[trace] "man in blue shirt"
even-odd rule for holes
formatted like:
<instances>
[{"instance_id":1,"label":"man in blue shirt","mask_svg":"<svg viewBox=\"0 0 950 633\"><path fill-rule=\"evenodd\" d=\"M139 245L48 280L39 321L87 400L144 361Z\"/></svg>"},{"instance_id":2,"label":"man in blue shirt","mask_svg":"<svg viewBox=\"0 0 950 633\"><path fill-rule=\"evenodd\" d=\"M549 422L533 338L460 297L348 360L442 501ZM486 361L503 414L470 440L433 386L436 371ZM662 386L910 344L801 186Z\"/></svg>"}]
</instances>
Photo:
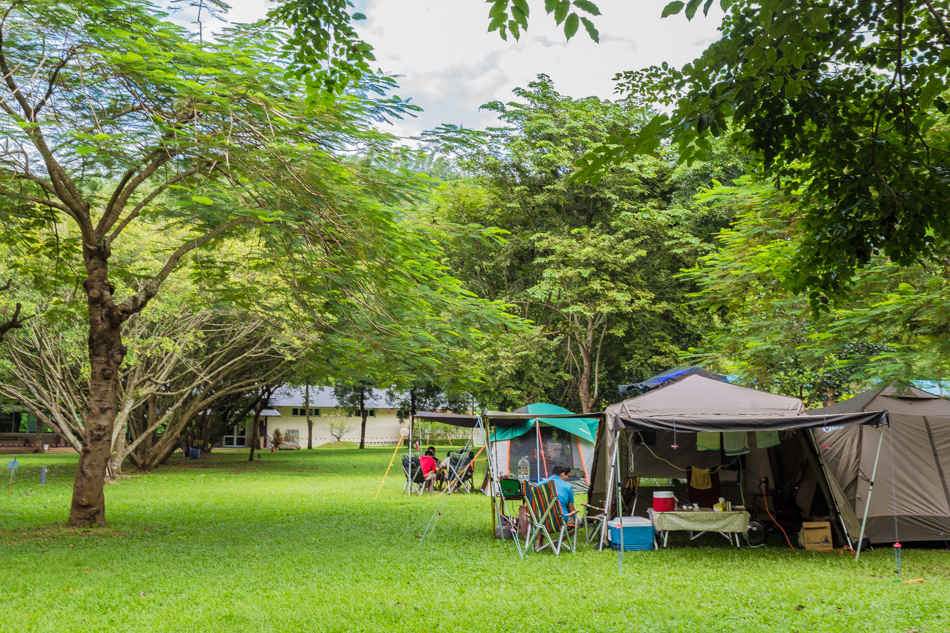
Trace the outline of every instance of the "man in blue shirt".
<instances>
[{"instance_id":1,"label":"man in blue shirt","mask_svg":"<svg viewBox=\"0 0 950 633\"><path fill-rule=\"evenodd\" d=\"M555 466L552 471L552 476L539 483L545 483L549 481L554 481L557 494L565 521L569 521L571 515L575 512L574 497L574 492L572 487L569 482L569 474L570 470L564 466Z\"/></svg>"}]
</instances>

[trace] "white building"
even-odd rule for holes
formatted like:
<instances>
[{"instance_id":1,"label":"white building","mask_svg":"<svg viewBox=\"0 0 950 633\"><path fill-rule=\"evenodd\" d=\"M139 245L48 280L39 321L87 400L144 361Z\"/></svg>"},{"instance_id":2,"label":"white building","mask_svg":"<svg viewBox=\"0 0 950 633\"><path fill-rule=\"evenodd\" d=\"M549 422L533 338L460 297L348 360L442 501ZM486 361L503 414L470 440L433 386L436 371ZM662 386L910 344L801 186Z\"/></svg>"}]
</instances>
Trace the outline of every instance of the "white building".
<instances>
[{"instance_id":1,"label":"white building","mask_svg":"<svg viewBox=\"0 0 950 633\"><path fill-rule=\"evenodd\" d=\"M307 446L308 433L304 387L283 387L272 396L261 418L261 435L272 436L278 429L285 440L298 442L303 449ZM331 424L344 426L341 441L360 442L361 418L359 409L344 407L337 400L331 387L310 387L309 399L313 426L313 447L336 440L331 433ZM408 423L408 412L402 411L403 424L401 425L398 406L389 401L384 391L374 391L374 396L366 399L365 406L367 412L366 445L393 445L400 439L400 427ZM245 438L237 434L233 436L226 436L224 446L246 446ZM249 424L246 430L247 442L253 433Z\"/></svg>"}]
</instances>

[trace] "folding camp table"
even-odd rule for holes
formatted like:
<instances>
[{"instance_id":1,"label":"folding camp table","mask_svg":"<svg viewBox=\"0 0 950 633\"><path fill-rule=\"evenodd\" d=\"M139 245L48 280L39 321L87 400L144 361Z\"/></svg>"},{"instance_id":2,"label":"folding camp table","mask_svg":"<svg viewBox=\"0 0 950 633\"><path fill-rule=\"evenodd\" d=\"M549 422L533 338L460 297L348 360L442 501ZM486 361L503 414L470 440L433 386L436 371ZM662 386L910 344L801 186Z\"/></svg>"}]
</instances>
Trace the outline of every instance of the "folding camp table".
<instances>
[{"instance_id":1,"label":"folding camp table","mask_svg":"<svg viewBox=\"0 0 950 633\"><path fill-rule=\"evenodd\" d=\"M722 512L700 511L681 511L657 512L649 510L655 528L659 535L664 549L667 545L667 540L670 531L688 531L690 540L694 540L707 532L717 532L736 546L740 546L739 535L747 531L750 519L749 513L745 511L730 511Z\"/></svg>"}]
</instances>

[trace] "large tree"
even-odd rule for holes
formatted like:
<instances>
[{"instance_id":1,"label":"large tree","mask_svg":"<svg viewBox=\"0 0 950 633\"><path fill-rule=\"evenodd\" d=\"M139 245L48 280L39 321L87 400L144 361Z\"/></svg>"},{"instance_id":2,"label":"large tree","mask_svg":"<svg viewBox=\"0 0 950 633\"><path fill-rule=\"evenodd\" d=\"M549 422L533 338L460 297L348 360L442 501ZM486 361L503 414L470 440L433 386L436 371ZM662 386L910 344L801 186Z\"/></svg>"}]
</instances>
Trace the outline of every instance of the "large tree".
<instances>
[{"instance_id":1,"label":"large tree","mask_svg":"<svg viewBox=\"0 0 950 633\"><path fill-rule=\"evenodd\" d=\"M400 114L408 106L398 99L366 98L364 92L328 92L319 104L308 98L306 81L288 71L278 52L288 43L280 31L261 24L224 30L213 43L199 41L141 0L52 1L7 2L0 17L0 71L3 75L0 103L0 135L4 143L0 192L3 213L33 221L66 219L79 235L88 332L88 408L69 521L74 526L105 522L104 482L116 417L120 369L128 350L122 338L126 322L145 308L190 253L215 247L226 236L254 238L245 257L269 268L293 295L286 316L335 323L351 310L371 316L387 314L386 297L425 313L437 306L467 304L477 312L480 304L458 290L439 265L438 247L418 232L407 231L396 204L402 200L394 175L338 156L358 148L383 151L389 140L372 128L369 121ZM114 250L132 227L145 222L170 230L148 248L162 253L161 264L138 272L135 286L123 292L113 277ZM223 299L238 300L249 287L210 267L206 276L217 279ZM369 76L367 86L384 92L387 80ZM440 334L438 318L431 329Z\"/></svg>"},{"instance_id":2,"label":"large tree","mask_svg":"<svg viewBox=\"0 0 950 633\"><path fill-rule=\"evenodd\" d=\"M642 157L610 167L598 185L569 185L574 161L613 134L643 125L651 113L632 101L610 102L594 98L574 99L557 92L548 76L541 76L526 88L515 90L518 100L484 106L499 113L504 126L490 129L482 135L444 127L431 137L444 150L451 149L461 155L460 164L472 176L445 184L434 206L437 216L460 223L477 222L496 226L506 232L504 242L462 244L453 252L456 270L482 295L515 303L521 316L536 323L535 335L510 337L486 358L494 364L487 376L491 406L519 406L525 403L508 397L556 401L586 411L594 410L604 382L610 386L646 375L676 363L677 351L697 342L704 318L682 308L681 302L690 285L675 277L680 268L690 266L706 247L695 234L698 215L677 199L672 160L665 157Z\"/></svg>"}]
</instances>

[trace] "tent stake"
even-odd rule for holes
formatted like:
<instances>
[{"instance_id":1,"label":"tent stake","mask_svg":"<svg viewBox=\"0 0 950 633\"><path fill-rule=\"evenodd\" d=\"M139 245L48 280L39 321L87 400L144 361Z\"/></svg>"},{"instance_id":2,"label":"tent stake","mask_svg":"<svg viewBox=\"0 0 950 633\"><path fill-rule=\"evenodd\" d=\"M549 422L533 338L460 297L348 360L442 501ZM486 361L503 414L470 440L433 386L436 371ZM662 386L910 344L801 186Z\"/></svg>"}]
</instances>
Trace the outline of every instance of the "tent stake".
<instances>
[{"instance_id":1,"label":"tent stake","mask_svg":"<svg viewBox=\"0 0 950 633\"><path fill-rule=\"evenodd\" d=\"M869 488L867 498L865 502L865 508L859 536L858 543L856 550L855 561L857 562L859 558L866 526L866 522L868 517L875 479L882 445L884 436L887 426L882 426L881 430L872 473L869 484Z\"/></svg>"}]
</instances>

